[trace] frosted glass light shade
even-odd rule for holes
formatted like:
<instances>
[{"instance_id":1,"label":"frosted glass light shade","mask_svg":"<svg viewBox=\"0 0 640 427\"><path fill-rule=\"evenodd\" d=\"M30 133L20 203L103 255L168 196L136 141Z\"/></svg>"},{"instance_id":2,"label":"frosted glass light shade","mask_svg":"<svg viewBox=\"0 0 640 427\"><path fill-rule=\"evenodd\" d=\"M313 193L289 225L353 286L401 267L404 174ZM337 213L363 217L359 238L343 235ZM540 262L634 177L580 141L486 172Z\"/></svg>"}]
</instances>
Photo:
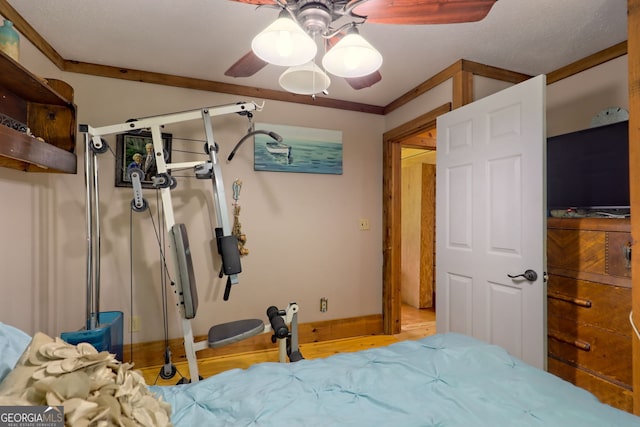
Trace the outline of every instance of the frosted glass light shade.
<instances>
[{"instance_id":1,"label":"frosted glass light shade","mask_svg":"<svg viewBox=\"0 0 640 427\"><path fill-rule=\"evenodd\" d=\"M354 32L345 36L333 47L326 53L322 61L323 67L329 72L337 76L349 78L366 76L378 70L382 63L383 59L381 54L369 43L361 36L358 33Z\"/></svg>"},{"instance_id":2,"label":"frosted glass light shade","mask_svg":"<svg viewBox=\"0 0 640 427\"><path fill-rule=\"evenodd\" d=\"M305 32L293 20L288 17L281 16L252 39L252 50L261 59L269 63L282 66L292 66L304 64L312 60L316 56L317 48L315 41Z\"/></svg>"},{"instance_id":3,"label":"frosted glass light shade","mask_svg":"<svg viewBox=\"0 0 640 427\"><path fill-rule=\"evenodd\" d=\"M309 62L305 64L288 68L279 78L279 83L281 87L289 92L304 95L313 95L321 92L327 89L331 83L329 76L313 62Z\"/></svg>"}]
</instances>

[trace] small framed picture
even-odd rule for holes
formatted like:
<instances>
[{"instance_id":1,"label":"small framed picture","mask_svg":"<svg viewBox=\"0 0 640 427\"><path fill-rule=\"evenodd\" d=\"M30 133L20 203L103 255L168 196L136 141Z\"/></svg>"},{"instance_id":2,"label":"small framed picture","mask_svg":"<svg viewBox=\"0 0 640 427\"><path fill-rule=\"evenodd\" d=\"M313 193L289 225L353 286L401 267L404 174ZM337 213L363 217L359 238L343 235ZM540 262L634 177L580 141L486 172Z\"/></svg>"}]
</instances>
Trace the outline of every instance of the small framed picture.
<instances>
[{"instance_id":1,"label":"small framed picture","mask_svg":"<svg viewBox=\"0 0 640 427\"><path fill-rule=\"evenodd\" d=\"M152 177L156 175L157 171L153 146L153 140L150 132L132 132L132 133L117 134L116 147L115 180L115 186L120 187L132 187L130 172L131 168L138 168L142 170L144 174L142 182L142 187L147 188L153 188L152 182ZM162 137L165 163L171 163L171 151L172 135L167 133L162 133Z\"/></svg>"}]
</instances>

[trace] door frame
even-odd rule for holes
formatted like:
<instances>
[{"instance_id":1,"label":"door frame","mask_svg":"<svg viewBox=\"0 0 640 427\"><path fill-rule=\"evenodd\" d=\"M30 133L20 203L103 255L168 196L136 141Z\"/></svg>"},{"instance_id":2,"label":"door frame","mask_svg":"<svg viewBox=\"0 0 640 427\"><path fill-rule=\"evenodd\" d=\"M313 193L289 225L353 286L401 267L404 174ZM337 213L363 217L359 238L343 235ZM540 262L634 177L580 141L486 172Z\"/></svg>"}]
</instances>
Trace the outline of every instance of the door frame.
<instances>
[{"instance_id":1,"label":"door frame","mask_svg":"<svg viewBox=\"0 0 640 427\"><path fill-rule=\"evenodd\" d=\"M435 149L433 144L425 144L417 137L420 133L436 128L436 120L438 116L473 101L473 79L474 71L486 75L485 73L493 75L494 67L488 67L468 61L460 60L425 83L421 89L423 93L445 81L452 79L452 101L444 104L418 117L383 134L383 329L385 334L396 334L401 332L401 193L401 151L402 145L424 148ZM506 73L512 78L517 73ZM514 78L524 77L520 75Z\"/></svg>"},{"instance_id":2,"label":"door frame","mask_svg":"<svg viewBox=\"0 0 640 427\"><path fill-rule=\"evenodd\" d=\"M400 97L385 108L386 115L417 97L450 80L452 88L451 101L444 104L383 134L383 283L382 302L383 332L390 335L399 333L401 329L401 297L400 293L401 267L401 154L402 145L433 149L436 147L420 145L420 139L416 137L421 133L436 127L436 117L474 101L474 75L516 84L528 79L532 76L461 59L432 77L413 90Z\"/></svg>"},{"instance_id":3,"label":"door frame","mask_svg":"<svg viewBox=\"0 0 640 427\"><path fill-rule=\"evenodd\" d=\"M401 330L401 295L400 291L401 273L401 174L402 163L401 150L403 146L436 150L434 140L424 140L417 135L436 128L436 120L438 116L451 111L451 103L447 103L401 126L387 132L383 136L383 325L385 334L398 334Z\"/></svg>"}]
</instances>

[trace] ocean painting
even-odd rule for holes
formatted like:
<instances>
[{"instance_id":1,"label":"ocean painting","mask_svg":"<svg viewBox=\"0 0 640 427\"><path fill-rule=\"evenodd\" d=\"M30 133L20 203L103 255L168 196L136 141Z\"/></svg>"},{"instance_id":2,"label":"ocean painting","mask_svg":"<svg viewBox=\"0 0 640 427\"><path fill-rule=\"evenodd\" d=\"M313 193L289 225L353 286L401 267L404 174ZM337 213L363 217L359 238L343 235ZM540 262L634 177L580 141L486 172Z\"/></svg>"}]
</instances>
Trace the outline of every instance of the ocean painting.
<instances>
[{"instance_id":1,"label":"ocean painting","mask_svg":"<svg viewBox=\"0 0 640 427\"><path fill-rule=\"evenodd\" d=\"M277 141L268 135L260 134L255 135L254 154L254 171L270 171L327 174L336 174L341 175L343 170L342 165L343 152L342 145L342 131L256 123L255 130L262 130L275 133L282 137L282 141Z\"/></svg>"}]
</instances>

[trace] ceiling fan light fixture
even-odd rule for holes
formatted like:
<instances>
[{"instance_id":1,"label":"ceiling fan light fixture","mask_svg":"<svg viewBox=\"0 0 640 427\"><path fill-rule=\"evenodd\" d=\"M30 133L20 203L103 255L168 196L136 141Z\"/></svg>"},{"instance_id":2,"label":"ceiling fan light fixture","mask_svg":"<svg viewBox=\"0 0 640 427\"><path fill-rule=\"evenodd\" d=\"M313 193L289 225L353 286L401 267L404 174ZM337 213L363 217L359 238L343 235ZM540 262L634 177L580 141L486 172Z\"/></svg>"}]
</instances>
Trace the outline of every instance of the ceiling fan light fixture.
<instances>
[{"instance_id":1,"label":"ceiling fan light fixture","mask_svg":"<svg viewBox=\"0 0 640 427\"><path fill-rule=\"evenodd\" d=\"M330 73L340 77L350 78L366 76L378 70L382 64L383 60L382 55L354 29L343 38L325 54L322 61L323 67Z\"/></svg>"},{"instance_id":2,"label":"ceiling fan light fixture","mask_svg":"<svg viewBox=\"0 0 640 427\"><path fill-rule=\"evenodd\" d=\"M252 51L261 59L272 64L282 66L293 66L305 64L315 57L317 52L317 47L315 41L295 22L289 17L282 13L279 18L252 39Z\"/></svg>"},{"instance_id":3,"label":"ceiling fan light fixture","mask_svg":"<svg viewBox=\"0 0 640 427\"><path fill-rule=\"evenodd\" d=\"M291 67L284 71L279 79L279 83L282 88L292 93L304 95L314 95L327 90L331 82L329 77L321 68L311 61L305 64Z\"/></svg>"}]
</instances>

